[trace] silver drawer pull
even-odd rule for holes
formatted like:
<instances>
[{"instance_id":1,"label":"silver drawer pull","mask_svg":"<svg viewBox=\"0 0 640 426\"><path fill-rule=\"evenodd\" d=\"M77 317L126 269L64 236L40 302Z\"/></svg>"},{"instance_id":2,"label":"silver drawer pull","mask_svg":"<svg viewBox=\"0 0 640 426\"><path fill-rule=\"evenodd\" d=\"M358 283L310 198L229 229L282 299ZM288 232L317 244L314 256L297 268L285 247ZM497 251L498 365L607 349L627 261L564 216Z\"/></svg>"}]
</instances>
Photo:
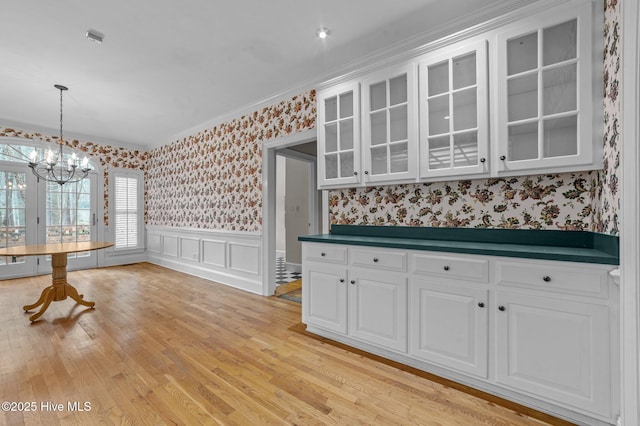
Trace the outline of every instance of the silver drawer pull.
<instances>
[{"instance_id":1,"label":"silver drawer pull","mask_svg":"<svg viewBox=\"0 0 640 426\"><path fill-rule=\"evenodd\" d=\"M543 281L548 282L552 281L551 280L551 277L549 276L544 276L543 279Z\"/></svg>"}]
</instances>

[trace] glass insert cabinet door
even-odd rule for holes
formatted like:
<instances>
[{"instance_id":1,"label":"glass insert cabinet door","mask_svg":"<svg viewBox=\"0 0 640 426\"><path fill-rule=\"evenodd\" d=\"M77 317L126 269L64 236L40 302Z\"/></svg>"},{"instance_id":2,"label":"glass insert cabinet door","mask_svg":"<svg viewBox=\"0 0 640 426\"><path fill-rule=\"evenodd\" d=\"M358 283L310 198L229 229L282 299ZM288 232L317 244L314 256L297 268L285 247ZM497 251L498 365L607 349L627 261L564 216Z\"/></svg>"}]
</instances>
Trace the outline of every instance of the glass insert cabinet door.
<instances>
[{"instance_id":1,"label":"glass insert cabinet door","mask_svg":"<svg viewBox=\"0 0 640 426\"><path fill-rule=\"evenodd\" d=\"M420 93L420 126L421 178L438 177L449 175L479 174L488 171L488 139L487 46L486 39L471 43L466 42L425 55L419 65Z\"/></svg>"},{"instance_id":2,"label":"glass insert cabinet door","mask_svg":"<svg viewBox=\"0 0 640 426\"><path fill-rule=\"evenodd\" d=\"M416 73L415 66L412 64L380 71L368 76L362 83L363 131L363 177L365 182L412 180L416 178L417 162L417 136L415 112L417 98Z\"/></svg>"},{"instance_id":3,"label":"glass insert cabinet door","mask_svg":"<svg viewBox=\"0 0 640 426\"><path fill-rule=\"evenodd\" d=\"M539 27L514 29L498 36L498 80L499 97L498 108L500 120L498 135L501 144L498 156L500 170L516 170L534 167L547 167L586 164L592 162L591 120L592 114L589 95L592 90L590 48L590 8L581 8L565 17L559 16L544 26Z\"/></svg>"},{"instance_id":4,"label":"glass insert cabinet door","mask_svg":"<svg viewBox=\"0 0 640 426\"><path fill-rule=\"evenodd\" d=\"M355 184L361 182L360 169L360 138L359 83L347 83L318 93L318 133L319 141L318 145L319 159L318 175L319 187L332 187Z\"/></svg>"}]
</instances>

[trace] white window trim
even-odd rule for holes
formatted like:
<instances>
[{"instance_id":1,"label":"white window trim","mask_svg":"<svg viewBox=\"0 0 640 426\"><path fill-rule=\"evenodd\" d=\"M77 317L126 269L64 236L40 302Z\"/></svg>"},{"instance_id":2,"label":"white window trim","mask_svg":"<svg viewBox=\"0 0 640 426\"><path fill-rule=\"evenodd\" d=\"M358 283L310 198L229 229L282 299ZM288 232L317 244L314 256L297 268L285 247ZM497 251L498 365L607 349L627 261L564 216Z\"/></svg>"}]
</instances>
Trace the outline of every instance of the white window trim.
<instances>
[{"instance_id":1,"label":"white window trim","mask_svg":"<svg viewBox=\"0 0 640 426\"><path fill-rule=\"evenodd\" d=\"M124 177L137 179L137 211L141 213L137 216L137 242L136 247L118 248L114 246L111 254L126 254L142 252L145 250L144 205L144 174L141 170L117 168L113 168L109 170L109 229L108 231L110 240L115 242L116 200L116 194L115 187L116 177Z\"/></svg>"}]
</instances>

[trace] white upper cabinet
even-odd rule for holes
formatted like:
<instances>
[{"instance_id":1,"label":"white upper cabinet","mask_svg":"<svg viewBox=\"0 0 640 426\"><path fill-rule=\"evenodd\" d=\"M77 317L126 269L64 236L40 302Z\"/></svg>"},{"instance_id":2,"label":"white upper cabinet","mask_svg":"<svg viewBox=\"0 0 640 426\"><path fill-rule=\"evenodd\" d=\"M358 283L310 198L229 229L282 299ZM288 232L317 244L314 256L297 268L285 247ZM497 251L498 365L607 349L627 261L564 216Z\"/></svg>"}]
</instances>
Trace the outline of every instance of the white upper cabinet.
<instances>
[{"instance_id":1,"label":"white upper cabinet","mask_svg":"<svg viewBox=\"0 0 640 426\"><path fill-rule=\"evenodd\" d=\"M367 76L362 83L362 110L363 126L362 137L364 183L415 180L417 167L417 145L416 102L417 95L415 64L410 64L381 71Z\"/></svg>"},{"instance_id":2,"label":"white upper cabinet","mask_svg":"<svg viewBox=\"0 0 640 426\"><path fill-rule=\"evenodd\" d=\"M601 141L596 138L592 127L594 122L602 122L602 117L593 117L594 82L592 78L592 20L590 3L582 6L549 11L521 21L496 35L497 60L496 81L497 99L497 150L498 172L505 173L529 170L536 171L583 170L601 167Z\"/></svg>"},{"instance_id":3,"label":"white upper cabinet","mask_svg":"<svg viewBox=\"0 0 640 426\"><path fill-rule=\"evenodd\" d=\"M537 2L451 36L451 42L444 38L405 54L382 69L374 68L355 79L351 73L344 82L318 92L318 128L319 185L321 189L374 185L538 174L593 170L603 168L602 55L602 10L594 0L568 0L559 4L547 0L550 7L538 6Z\"/></svg>"},{"instance_id":4,"label":"white upper cabinet","mask_svg":"<svg viewBox=\"0 0 640 426\"><path fill-rule=\"evenodd\" d=\"M318 93L318 114L317 118L318 144L318 180L320 188L325 188L345 186L357 186L360 182L360 102L359 83L343 84Z\"/></svg>"},{"instance_id":5,"label":"white upper cabinet","mask_svg":"<svg viewBox=\"0 0 640 426\"><path fill-rule=\"evenodd\" d=\"M487 45L485 39L474 43L464 42L426 54L419 63L420 109L420 178L425 179L448 176L488 173L488 134Z\"/></svg>"}]
</instances>

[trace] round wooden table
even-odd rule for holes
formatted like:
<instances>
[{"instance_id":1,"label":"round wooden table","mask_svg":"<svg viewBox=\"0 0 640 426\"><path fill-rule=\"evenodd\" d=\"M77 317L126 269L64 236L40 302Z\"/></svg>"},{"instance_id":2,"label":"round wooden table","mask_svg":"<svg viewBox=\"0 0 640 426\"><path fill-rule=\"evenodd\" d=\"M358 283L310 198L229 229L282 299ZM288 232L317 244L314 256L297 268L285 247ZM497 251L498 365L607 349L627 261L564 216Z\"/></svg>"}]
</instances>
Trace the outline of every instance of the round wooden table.
<instances>
[{"instance_id":1,"label":"round wooden table","mask_svg":"<svg viewBox=\"0 0 640 426\"><path fill-rule=\"evenodd\" d=\"M76 301L79 304L90 307L94 307L96 303L84 300L82 294L78 294L77 290L67 282L67 254L70 253L90 251L106 248L114 245L114 243L93 241L89 242L79 242L57 243L33 245L9 247L0 249L0 256L18 256L51 255L52 277L52 285L44 289L41 294L39 299L34 303L23 307L24 311L27 312L41 305L41 309L36 313L29 317L31 322L36 321L46 310L52 301L61 301L69 297Z\"/></svg>"}]
</instances>

